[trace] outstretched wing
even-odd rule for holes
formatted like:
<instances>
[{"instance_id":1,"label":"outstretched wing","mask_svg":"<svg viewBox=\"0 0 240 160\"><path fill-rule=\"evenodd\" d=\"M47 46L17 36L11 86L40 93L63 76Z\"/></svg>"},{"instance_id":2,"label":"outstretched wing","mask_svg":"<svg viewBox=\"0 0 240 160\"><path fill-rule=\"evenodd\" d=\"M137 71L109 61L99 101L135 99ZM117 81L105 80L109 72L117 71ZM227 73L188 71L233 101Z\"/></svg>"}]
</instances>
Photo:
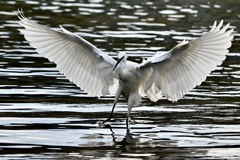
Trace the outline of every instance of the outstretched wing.
<instances>
[{"instance_id":1,"label":"outstretched wing","mask_svg":"<svg viewBox=\"0 0 240 160\"><path fill-rule=\"evenodd\" d=\"M26 18L20 11L18 15L20 21L18 23L26 29L20 29L20 32L24 34L25 38L36 51L41 54L46 58L53 62L57 65L57 69L62 73L72 82L92 96L99 96L106 95L109 89L113 84L115 77L112 71L113 67L117 62L112 58L98 49L94 46L79 36L70 32L65 29L61 27L63 32L56 31L44 26L38 24Z\"/></svg>"},{"instance_id":2,"label":"outstretched wing","mask_svg":"<svg viewBox=\"0 0 240 160\"><path fill-rule=\"evenodd\" d=\"M227 31L229 24L223 27L222 28L223 22L222 20L218 26L215 22L211 30L206 34L190 42L183 41L176 46L168 52L163 54L158 53L148 59L141 65L142 71L147 68L151 68L152 73L149 77L147 82L145 86L145 92L149 90L153 85L156 91L161 91L168 99L172 101L176 101L181 98L185 94L197 85L200 85L212 71L216 69L218 65L221 65L229 51L228 49L231 45L233 37L232 33L233 29Z\"/></svg>"}]
</instances>

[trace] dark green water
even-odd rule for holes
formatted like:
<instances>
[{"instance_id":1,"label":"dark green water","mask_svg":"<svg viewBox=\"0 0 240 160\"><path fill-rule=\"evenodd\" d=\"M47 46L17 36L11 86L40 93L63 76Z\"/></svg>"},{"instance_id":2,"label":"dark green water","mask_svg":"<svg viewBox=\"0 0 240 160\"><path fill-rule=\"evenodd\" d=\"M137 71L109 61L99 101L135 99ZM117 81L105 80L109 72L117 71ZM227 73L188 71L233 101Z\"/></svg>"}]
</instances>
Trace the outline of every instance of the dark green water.
<instances>
[{"instance_id":1,"label":"dark green water","mask_svg":"<svg viewBox=\"0 0 240 160\"><path fill-rule=\"evenodd\" d=\"M0 0L0 38L1 42L0 51L0 159L70 159L93 160L98 159L105 160L110 159L121 160L130 159L134 160L177 159L240 159L240 79L239 6L239 0L223 1L210 0L191 1L169 0L162 1L92 0L86 1L66 0ZM135 122L128 131L125 126L126 104L123 100L118 104L112 121L108 127L100 128L96 123L107 118L111 108L114 96L110 95L100 98L89 97L82 91L56 71L55 65L49 62L33 50L18 31L20 27L16 22L17 18L15 14L18 8L22 8L26 16L52 28L57 28L61 25L73 32L77 33L110 55L115 57L118 51L126 51L129 55L131 60L140 62L142 57L149 57L159 50L164 52L169 50L181 40L189 40L201 36L203 32L207 32L215 20L219 21L223 19L226 23L231 23L230 28L235 28L233 44L227 57L223 64L207 78L207 80L187 94L184 98L175 103L170 102L163 98L154 104L145 99L139 107L133 108L132 117Z\"/></svg>"}]
</instances>

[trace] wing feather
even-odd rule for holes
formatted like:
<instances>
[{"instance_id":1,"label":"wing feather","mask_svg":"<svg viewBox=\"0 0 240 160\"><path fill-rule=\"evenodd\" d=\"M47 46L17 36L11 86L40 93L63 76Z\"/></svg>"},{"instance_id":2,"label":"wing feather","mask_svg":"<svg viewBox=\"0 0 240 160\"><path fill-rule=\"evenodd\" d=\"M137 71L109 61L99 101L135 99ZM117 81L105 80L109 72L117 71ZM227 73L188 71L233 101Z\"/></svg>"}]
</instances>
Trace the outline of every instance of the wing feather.
<instances>
[{"instance_id":1,"label":"wing feather","mask_svg":"<svg viewBox=\"0 0 240 160\"><path fill-rule=\"evenodd\" d=\"M19 30L24 36L31 46L36 49L37 52L41 54L46 58L55 63L58 70L62 73L72 82L92 96L99 96L106 95L108 91L111 87L115 78L117 78L112 71L113 66L116 64L116 61L112 58L98 49L94 46L82 38L72 33L61 27L63 32L53 30L47 27L38 24L27 18L20 11L18 15L20 20L19 24L25 28ZM99 73L104 73L104 76L103 76Z\"/></svg>"},{"instance_id":2,"label":"wing feather","mask_svg":"<svg viewBox=\"0 0 240 160\"><path fill-rule=\"evenodd\" d=\"M154 85L156 89L160 89L163 94L171 101L176 101L181 98L185 94L197 85L199 85L206 80L206 77L222 63L229 51L228 48L232 45L233 34L232 36L233 29L227 30L229 28L229 24L223 27L223 20L217 25L216 21L211 30L206 34L190 42L183 41L168 52L164 54L156 54L152 57L149 58L146 62L142 64L140 68L153 68L152 74L156 76L149 76L149 80L146 84L145 92Z\"/></svg>"}]
</instances>

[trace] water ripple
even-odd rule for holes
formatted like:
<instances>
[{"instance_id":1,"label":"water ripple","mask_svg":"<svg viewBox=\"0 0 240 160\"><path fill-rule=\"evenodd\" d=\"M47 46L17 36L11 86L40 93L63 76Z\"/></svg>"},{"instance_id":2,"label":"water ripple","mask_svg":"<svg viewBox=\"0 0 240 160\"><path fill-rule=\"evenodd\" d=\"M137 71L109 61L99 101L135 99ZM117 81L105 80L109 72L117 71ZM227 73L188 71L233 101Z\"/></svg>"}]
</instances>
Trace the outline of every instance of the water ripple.
<instances>
[{"instance_id":1,"label":"water ripple","mask_svg":"<svg viewBox=\"0 0 240 160\"><path fill-rule=\"evenodd\" d=\"M239 159L240 137L239 127L240 119L239 99L240 91L240 77L239 29L234 26L239 26L239 6L237 1L221 1L217 3L209 1L187 1L183 3L179 1L130 1L122 0L114 1L92 0L81 2L74 0L33 1L12 0L8 1L0 1L3 9L0 13L2 17L0 28L1 47L0 52L0 132L0 159L7 159L150 159L170 159L180 159L235 159ZM18 31L20 27L17 22L16 12L18 8L23 8L25 15L38 22L57 29L60 24L69 30L83 37L116 59L117 51L126 51L129 55L129 59L140 63L143 57L149 57L157 52L163 53L169 50L181 40L192 40L206 32L215 20L224 19L226 23L231 22L230 27L235 29L233 45L225 61L199 86L194 89L177 102L171 103L164 98L154 103L145 98L140 106L134 107L131 115L133 122L130 129L126 129L126 119L127 107L125 102L122 98L116 107L113 119L107 126L100 128L97 123L107 118L111 109L114 98L113 94L98 98L89 96L69 81L57 71L54 64L49 62L31 48Z\"/></svg>"}]
</instances>

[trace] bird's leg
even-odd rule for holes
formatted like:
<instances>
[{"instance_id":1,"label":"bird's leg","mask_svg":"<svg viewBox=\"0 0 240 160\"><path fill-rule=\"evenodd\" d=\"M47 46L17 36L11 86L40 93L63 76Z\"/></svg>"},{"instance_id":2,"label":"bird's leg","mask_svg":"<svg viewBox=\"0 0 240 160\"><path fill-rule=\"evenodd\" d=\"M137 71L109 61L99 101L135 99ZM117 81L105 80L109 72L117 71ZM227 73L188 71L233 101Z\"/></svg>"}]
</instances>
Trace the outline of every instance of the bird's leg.
<instances>
[{"instance_id":1,"label":"bird's leg","mask_svg":"<svg viewBox=\"0 0 240 160\"><path fill-rule=\"evenodd\" d=\"M110 114L108 118L101 123L104 123L111 120L114 110L116 103L114 102L111 113Z\"/></svg>"},{"instance_id":2,"label":"bird's leg","mask_svg":"<svg viewBox=\"0 0 240 160\"><path fill-rule=\"evenodd\" d=\"M133 101L131 101L131 96L128 100L128 111L126 120L126 124L127 128L129 128L129 124L131 120L130 116L131 110L133 106Z\"/></svg>"},{"instance_id":3,"label":"bird's leg","mask_svg":"<svg viewBox=\"0 0 240 160\"><path fill-rule=\"evenodd\" d=\"M134 124L134 120L131 119L130 114L131 110L129 111L128 112L126 119L126 124L127 128L129 128L129 124Z\"/></svg>"},{"instance_id":4,"label":"bird's leg","mask_svg":"<svg viewBox=\"0 0 240 160\"><path fill-rule=\"evenodd\" d=\"M128 110L126 122L127 126L128 129L129 123L133 123L135 122L131 120L130 115L131 111L133 106L137 106L139 105L141 101L141 97L138 92L132 92L134 93L130 94L128 101Z\"/></svg>"},{"instance_id":5,"label":"bird's leg","mask_svg":"<svg viewBox=\"0 0 240 160\"><path fill-rule=\"evenodd\" d=\"M131 120L130 116L127 115L126 121L126 125L128 129L129 127L129 121Z\"/></svg>"},{"instance_id":6,"label":"bird's leg","mask_svg":"<svg viewBox=\"0 0 240 160\"><path fill-rule=\"evenodd\" d=\"M116 104L122 92L122 91L121 87L119 87L116 94L114 102L111 113L110 114L108 118L101 123L104 124L106 122L111 120L115 107Z\"/></svg>"}]
</instances>

